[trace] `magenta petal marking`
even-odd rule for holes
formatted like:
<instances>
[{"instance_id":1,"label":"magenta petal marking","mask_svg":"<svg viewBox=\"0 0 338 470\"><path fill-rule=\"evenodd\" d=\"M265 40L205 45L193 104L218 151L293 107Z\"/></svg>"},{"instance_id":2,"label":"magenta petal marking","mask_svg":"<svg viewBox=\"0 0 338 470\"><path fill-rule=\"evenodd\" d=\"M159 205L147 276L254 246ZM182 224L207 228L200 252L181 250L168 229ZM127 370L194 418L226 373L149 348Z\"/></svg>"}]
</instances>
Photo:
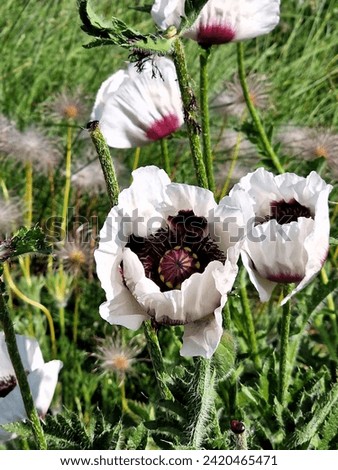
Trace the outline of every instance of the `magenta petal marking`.
<instances>
[{"instance_id":1,"label":"magenta petal marking","mask_svg":"<svg viewBox=\"0 0 338 470\"><path fill-rule=\"evenodd\" d=\"M157 121L155 121L147 131L146 135L149 140L155 141L165 137L171 134L177 130L180 126L179 122L179 118L174 114L170 114L165 116L161 119Z\"/></svg>"},{"instance_id":2,"label":"magenta petal marking","mask_svg":"<svg viewBox=\"0 0 338 470\"><path fill-rule=\"evenodd\" d=\"M279 273L275 274L269 274L265 277L269 280L273 282L286 284L289 283L299 283L304 277L304 275L295 274L291 273Z\"/></svg>"},{"instance_id":3,"label":"magenta petal marking","mask_svg":"<svg viewBox=\"0 0 338 470\"><path fill-rule=\"evenodd\" d=\"M219 24L217 25L201 25L198 32L197 37L197 41L200 45L204 46L208 46L227 43L232 41L235 36L235 32L230 26L226 25Z\"/></svg>"}]
</instances>

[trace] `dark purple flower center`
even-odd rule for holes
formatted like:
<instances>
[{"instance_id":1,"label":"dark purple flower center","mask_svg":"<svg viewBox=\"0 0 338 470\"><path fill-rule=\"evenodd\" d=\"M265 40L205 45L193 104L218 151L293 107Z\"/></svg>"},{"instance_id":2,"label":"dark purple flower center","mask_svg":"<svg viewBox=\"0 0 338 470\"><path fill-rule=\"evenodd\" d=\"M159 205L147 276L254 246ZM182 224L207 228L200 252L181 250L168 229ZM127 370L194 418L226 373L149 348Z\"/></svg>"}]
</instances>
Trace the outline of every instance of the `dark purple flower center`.
<instances>
[{"instance_id":1,"label":"dark purple flower center","mask_svg":"<svg viewBox=\"0 0 338 470\"><path fill-rule=\"evenodd\" d=\"M299 217L312 218L311 210L307 207L302 205L294 199L287 202L285 200L277 201L272 201L270 204L270 208L271 214L261 218L257 217L257 224L263 223L270 220L275 220L281 225L293 222L297 222Z\"/></svg>"},{"instance_id":2,"label":"dark purple flower center","mask_svg":"<svg viewBox=\"0 0 338 470\"><path fill-rule=\"evenodd\" d=\"M169 135L176 131L180 127L179 118L174 114L169 114L161 119L154 122L148 130L147 129L146 135L149 140L156 141Z\"/></svg>"},{"instance_id":3,"label":"dark purple flower center","mask_svg":"<svg viewBox=\"0 0 338 470\"><path fill-rule=\"evenodd\" d=\"M209 25L201 25L198 31L197 37L197 41L201 46L208 47L212 45L217 45L226 43L230 42L234 39L235 35L235 31L228 25L224 24L213 24Z\"/></svg>"},{"instance_id":4,"label":"dark purple flower center","mask_svg":"<svg viewBox=\"0 0 338 470\"><path fill-rule=\"evenodd\" d=\"M5 397L16 387L17 383L15 376L9 375L10 376L0 378L0 398L4 398Z\"/></svg>"},{"instance_id":5,"label":"dark purple flower center","mask_svg":"<svg viewBox=\"0 0 338 470\"><path fill-rule=\"evenodd\" d=\"M154 281L160 288L162 292L174 289L179 289L183 281L187 279L193 274L197 272L202 273L210 262L214 260L225 261L226 257L209 235L207 220L203 217L196 216L192 210L180 210L177 215L168 217L166 227L159 230L147 238L130 236L127 245L138 256L144 267L146 276Z\"/></svg>"},{"instance_id":6,"label":"dark purple flower center","mask_svg":"<svg viewBox=\"0 0 338 470\"><path fill-rule=\"evenodd\" d=\"M159 263L158 272L160 276L160 280L170 289L178 289L181 287L181 283L192 274L199 271L200 265L197 255L191 251L191 248L177 246L165 252Z\"/></svg>"}]
</instances>

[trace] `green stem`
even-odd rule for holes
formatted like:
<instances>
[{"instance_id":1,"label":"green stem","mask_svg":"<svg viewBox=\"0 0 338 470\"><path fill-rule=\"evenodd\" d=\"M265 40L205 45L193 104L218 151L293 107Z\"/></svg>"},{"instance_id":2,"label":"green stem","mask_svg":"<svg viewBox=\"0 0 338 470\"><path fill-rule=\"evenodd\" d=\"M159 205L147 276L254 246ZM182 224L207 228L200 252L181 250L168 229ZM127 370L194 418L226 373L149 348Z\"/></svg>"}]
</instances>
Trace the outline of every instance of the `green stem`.
<instances>
[{"instance_id":1,"label":"green stem","mask_svg":"<svg viewBox=\"0 0 338 470\"><path fill-rule=\"evenodd\" d=\"M288 375L287 371L288 365L289 334L290 330L291 314L291 303L289 300L282 308L282 314L280 338L279 370L278 395L278 400L284 407L286 403L286 398L288 387Z\"/></svg>"},{"instance_id":2,"label":"green stem","mask_svg":"<svg viewBox=\"0 0 338 470\"><path fill-rule=\"evenodd\" d=\"M214 407L214 391L215 381L213 372L211 366L211 361L198 356L195 360L196 369L195 367L194 379L192 386L194 399L190 403L191 408L189 409L191 417L191 433L189 443L194 449L199 449L202 443L207 430L206 422L210 419L210 414Z\"/></svg>"},{"instance_id":3,"label":"green stem","mask_svg":"<svg viewBox=\"0 0 338 470\"><path fill-rule=\"evenodd\" d=\"M246 270L242 269L240 276L240 293L242 306L246 324L247 328L247 333L250 351L255 365L257 369L261 369L261 361L258 353L258 349L256 336L253 318L247 293L246 280Z\"/></svg>"},{"instance_id":4,"label":"green stem","mask_svg":"<svg viewBox=\"0 0 338 470\"><path fill-rule=\"evenodd\" d=\"M224 330L225 330L229 331L231 326L231 315L229 303L229 300L228 300L223 309L222 315L223 317L223 324Z\"/></svg>"},{"instance_id":5,"label":"green stem","mask_svg":"<svg viewBox=\"0 0 338 470\"><path fill-rule=\"evenodd\" d=\"M8 309L3 296L4 286L2 282L0 284L0 320L2 324L9 356L11 360L15 373L16 378L19 386L26 412L37 446L39 450L47 450L47 444L38 414L34 404L26 374L17 346L15 333Z\"/></svg>"},{"instance_id":6,"label":"green stem","mask_svg":"<svg viewBox=\"0 0 338 470\"><path fill-rule=\"evenodd\" d=\"M239 79L241 84L245 101L248 108L256 129L260 137L261 142L267 155L268 155L275 167L279 173L284 173L284 169L268 138L264 128L262 122L254 105L250 96L250 93L246 78L244 63L244 49L243 42L237 42L237 59Z\"/></svg>"},{"instance_id":7,"label":"green stem","mask_svg":"<svg viewBox=\"0 0 338 470\"><path fill-rule=\"evenodd\" d=\"M137 169L139 165L139 164L141 149L140 147L136 147L134 155L134 157L132 169L133 171Z\"/></svg>"},{"instance_id":8,"label":"green stem","mask_svg":"<svg viewBox=\"0 0 338 470\"><path fill-rule=\"evenodd\" d=\"M168 144L167 139L164 138L160 140L161 147L162 161L162 165L164 168L167 174L170 176L171 172L171 167L169 153L168 148Z\"/></svg>"},{"instance_id":9,"label":"green stem","mask_svg":"<svg viewBox=\"0 0 338 470\"><path fill-rule=\"evenodd\" d=\"M65 182L64 193L64 197L62 210L62 214L61 231L63 243L65 243L66 239L67 219L68 210L70 193L71 185L71 170L72 148L72 127L68 124L67 131L66 156Z\"/></svg>"},{"instance_id":10,"label":"green stem","mask_svg":"<svg viewBox=\"0 0 338 470\"><path fill-rule=\"evenodd\" d=\"M80 296L80 290L77 284L74 289L75 297L75 302L73 320L73 341L75 345L77 342L78 334L79 316Z\"/></svg>"},{"instance_id":11,"label":"green stem","mask_svg":"<svg viewBox=\"0 0 338 470\"><path fill-rule=\"evenodd\" d=\"M239 434L235 435L236 445L236 450L248 450L247 443L246 435L246 431L245 431L241 434Z\"/></svg>"},{"instance_id":12,"label":"green stem","mask_svg":"<svg viewBox=\"0 0 338 470\"><path fill-rule=\"evenodd\" d=\"M201 111L202 133L204 160L208 181L209 189L214 192L215 186L213 164L213 158L211 146L210 129L209 103L208 98L209 83L208 74L208 61L211 51L211 47L200 49L200 101Z\"/></svg>"},{"instance_id":13,"label":"green stem","mask_svg":"<svg viewBox=\"0 0 338 470\"><path fill-rule=\"evenodd\" d=\"M175 38L173 45L173 57L175 65L183 103L185 118L193 161L198 182L199 185L204 188L208 188L208 180L202 154L200 140L199 136L200 130L197 120L198 116L194 93L190 84L187 67L183 44L179 38Z\"/></svg>"},{"instance_id":14,"label":"green stem","mask_svg":"<svg viewBox=\"0 0 338 470\"><path fill-rule=\"evenodd\" d=\"M28 297L22 292L20 290L16 285L12 277L7 263L4 263L4 276L7 283L9 287L14 293L14 294L24 302L42 311L46 317L49 326L50 336L51 343L52 357L56 357L56 342L54 324L53 319L51 313L45 306L38 302Z\"/></svg>"},{"instance_id":15,"label":"green stem","mask_svg":"<svg viewBox=\"0 0 338 470\"><path fill-rule=\"evenodd\" d=\"M112 158L110 154L109 148L103 136L99 127L99 121L90 121L87 126L89 133L95 147L100 160L101 166L103 171L107 189L109 199L112 206L115 206L118 202L119 187L114 166Z\"/></svg>"},{"instance_id":16,"label":"green stem","mask_svg":"<svg viewBox=\"0 0 338 470\"><path fill-rule=\"evenodd\" d=\"M166 400L173 400L173 396L166 383L169 377L167 376L164 365L162 353L159 343L158 339L157 334L150 321L144 321L144 330L147 341L148 348L157 382L160 392L162 398Z\"/></svg>"},{"instance_id":17,"label":"green stem","mask_svg":"<svg viewBox=\"0 0 338 470\"><path fill-rule=\"evenodd\" d=\"M222 199L228 192L231 181L232 175L238 160L241 140L241 134L239 131L237 138L236 143L231 159L231 163L229 171L225 182L220 195L219 199Z\"/></svg>"}]
</instances>

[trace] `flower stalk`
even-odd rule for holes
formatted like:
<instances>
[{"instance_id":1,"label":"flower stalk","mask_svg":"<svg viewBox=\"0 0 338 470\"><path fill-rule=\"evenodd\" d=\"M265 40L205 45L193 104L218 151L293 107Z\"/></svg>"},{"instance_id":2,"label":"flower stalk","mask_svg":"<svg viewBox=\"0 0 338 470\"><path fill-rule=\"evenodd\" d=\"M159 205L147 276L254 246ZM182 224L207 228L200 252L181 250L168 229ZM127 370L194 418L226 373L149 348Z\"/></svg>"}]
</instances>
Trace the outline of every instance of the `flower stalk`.
<instances>
[{"instance_id":1,"label":"flower stalk","mask_svg":"<svg viewBox=\"0 0 338 470\"><path fill-rule=\"evenodd\" d=\"M209 104L208 97L209 84L208 69L208 63L211 51L211 47L209 47L200 49L200 103L201 111L202 133L203 148L204 160L207 176L209 189L214 192L215 186L213 166L213 158L211 145L210 130Z\"/></svg>"},{"instance_id":2,"label":"flower stalk","mask_svg":"<svg viewBox=\"0 0 338 470\"><path fill-rule=\"evenodd\" d=\"M256 129L260 137L260 139L266 153L279 173L284 173L284 169L280 161L271 144L263 126L262 122L250 96L250 93L246 78L244 63L244 47L242 42L237 42L237 58L238 72L239 78L243 92L244 98L252 119Z\"/></svg>"},{"instance_id":3,"label":"flower stalk","mask_svg":"<svg viewBox=\"0 0 338 470\"><path fill-rule=\"evenodd\" d=\"M278 396L279 401L284 407L286 404L286 399L288 387L288 372L287 374L288 362L289 339L291 316L291 303L289 300L282 308L282 315L280 337L280 344L279 367ZM289 292L291 292L292 288L289 288Z\"/></svg>"},{"instance_id":4,"label":"flower stalk","mask_svg":"<svg viewBox=\"0 0 338 470\"><path fill-rule=\"evenodd\" d=\"M259 355L255 330L252 313L249 300L247 293L246 282L246 272L243 268L240 277L240 293L242 306L246 324L247 328L247 334L250 347L251 354L255 365L257 369L261 369L261 360Z\"/></svg>"},{"instance_id":5,"label":"flower stalk","mask_svg":"<svg viewBox=\"0 0 338 470\"><path fill-rule=\"evenodd\" d=\"M163 167L168 175L172 174L171 173L171 169L170 158L168 148L168 143L166 139L164 138L160 140L161 147L162 161L162 163Z\"/></svg>"},{"instance_id":6,"label":"flower stalk","mask_svg":"<svg viewBox=\"0 0 338 470\"><path fill-rule=\"evenodd\" d=\"M191 432L189 444L195 449L199 449L201 445L206 432L206 423L209 418L214 405L214 393L215 377L212 369L210 360L199 357L195 359L195 367L194 380L192 386L192 390L195 398L191 401L192 408L191 413L193 417L191 427L192 431Z\"/></svg>"},{"instance_id":7,"label":"flower stalk","mask_svg":"<svg viewBox=\"0 0 338 470\"><path fill-rule=\"evenodd\" d=\"M104 175L105 180L109 199L112 206L115 206L118 202L119 187L114 166L113 161L110 154L109 148L105 140L99 127L99 121L92 121L88 123L87 128L98 155Z\"/></svg>"},{"instance_id":8,"label":"flower stalk","mask_svg":"<svg viewBox=\"0 0 338 470\"><path fill-rule=\"evenodd\" d=\"M161 349L159 343L157 334L154 327L152 325L150 320L144 322L144 330L147 341L148 348L149 352L152 362L155 375L160 392L163 399L168 400L173 400L173 396L171 392L166 383L169 377L167 376L164 365Z\"/></svg>"},{"instance_id":9,"label":"flower stalk","mask_svg":"<svg viewBox=\"0 0 338 470\"><path fill-rule=\"evenodd\" d=\"M176 38L173 47L173 57L179 84L181 92L185 116L185 120L187 127L190 146L192 156L198 183L202 188L208 188L208 180L203 158L200 141L200 129L197 120L197 109L196 107L194 93L190 85L186 60L183 45L180 38Z\"/></svg>"},{"instance_id":10,"label":"flower stalk","mask_svg":"<svg viewBox=\"0 0 338 470\"><path fill-rule=\"evenodd\" d=\"M15 331L13 325L4 297L4 284L0 281L0 320L4 333L9 356L11 360L14 369L27 415L37 446L39 450L47 450L47 445L45 437L37 411L34 404L26 374L20 356L16 341Z\"/></svg>"}]
</instances>

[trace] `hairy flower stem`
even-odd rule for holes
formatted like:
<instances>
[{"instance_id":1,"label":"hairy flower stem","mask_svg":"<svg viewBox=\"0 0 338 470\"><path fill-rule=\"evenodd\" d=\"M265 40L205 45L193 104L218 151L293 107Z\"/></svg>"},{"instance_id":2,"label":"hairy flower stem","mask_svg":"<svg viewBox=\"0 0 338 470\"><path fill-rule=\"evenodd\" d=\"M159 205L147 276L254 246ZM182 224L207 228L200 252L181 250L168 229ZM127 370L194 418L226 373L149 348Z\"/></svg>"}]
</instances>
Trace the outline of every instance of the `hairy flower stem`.
<instances>
[{"instance_id":1,"label":"hairy flower stem","mask_svg":"<svg viewBox=\"0 0 338 470\"><path fill-rule=\"evenodd\" d=\"M168 376L165 370L162 354L156 332L150 321L144 321L144 330L147 341L148 348L154 371L157 382L160 392L162 398L166 400L173 400L173 396L167 385Z\"/></svg>"},{"instance_id":2,"label":"hairy flower stem","mask_svg":"<svg viewBox=\"0 0 338 470\"><path fill-rule=\"evenodd\" d=\"M206 424L209 419L214 406L215 392L214 394L215 377L212 369L210 360L199 357L195 359L195 370L191 393L192 393L192 399L189 405L189 413L191 417L191 431L189 445L196 449L200 448L207 430Z\"/></svg>"},{"instance_id":3,"label":"hairy flower stem","mask_svg":"<svg viewBox=\"0 0 338 470\"><path fill-rule=\"evenodd\" d=\"M250 350L252 358L257 369L261 369L261 360L258 353L258 349L256 336L254 324L249 299L247 294L246 279L246 272L243 268L240 277L240 291L241 301L247 329L247 334L249 345Z\"/></svg>"},{"instance_id":4,"label":"hairy flower stem","mask_svg":"<svg viewBox=\"0 0 338 470\"><path fill-rule=\"evenodd\" d=\"M237 42L237 61L239 78L241 85L245 101L256 129L260 137L261 142L267 155L268 155L275 167L279 173L284 173L284 169L280 161L271 144L263 126L262 122L250 96L250 93L246 78L244 63L244 47L242 42Z\"/></svg>"},{"instance_id":5,"label":"hairy flower stem","mask_svg":"<svg viewBox=\"0 0 338 470\"><path fill-rule=\"evenodd\" d=\"M99 158L104 175L105 180L109 199L113 207L118 203L119 187L114 166L112 158L110 154L109 148L103 136L99 127L99 121L92 121L88 123L87 128Z\"/></svg>"},{"instance_id":6,"label":"hairy flower stem","mask_svg":"<svg viewBox=\"0 0 338 470\"><path fill-rule=\"evenodd\" d=\"M288 365L289 336L291 317L291 304L290 299L282 308L282 315L280 337L279 369L278 392L278 399L280 403L284 406L286 405L286 399L288 387L288 371L287 373ZM289 292L292 290L289 285Z\"/></svg>"},{"instance_id":7,"label":"hairy flower stem","mask_svg":"<svg viewBox=\"0 0 338 470\"><path fill-rule=\"evenodd\" d=\"M198 116L194 93L190 83L187 67L183 44L179 38L175 38L173 45L173 57L182 97L185 118L193 161L198 183L202 188L208 188L208 181L202 153L199 134L200 134L200 129L197 120Z\"/></svg>"},{"instance_id":8,"label":"hairy flower stem","mask_svg":"<svg viewBox=\"0 0 338 470\"><path fill-rule=\"evenodd\" d=\"M34 404L26 374L21 359L17 346L15 332L6 303L3 296L4 290L4 284L0 280L0 320L4 333L9 356L12 363L27 415L36 443L39 450L47 450L47 444L38 414Z\"/></svg>"},{"instance_id":9,"label":"hairy flower stem","mask_svg":"<svg viewBox=\"0 0 338 470\"><path fill-rule=\"evenodd\" d=\"M213 158L211 146L210 129L209 104L208 95L209 86L208 69L208 62L211 50L211 47L200 49L200 102L201 110L202 132L203 148L204 160L208 181L208 186L211 191L215 191L215 186L213 164Z\"/></svg>"},{"instance_id":10,"label":"hairy flower stem","mask_svg":"<svg viewBox=\"0 0 338 470\"><path fill-rule=\"evenodd\" d=\"M162 165L167 174L170 176L171 172L170 156L169 155L167 138L166 140L165 138L160 140L161 147L162 161Z\"/></svg>"},{"instance_id":11,"label":"hairy flower stem","mask_svg":"<svg viewBox=\"0 0 338 470\"><path fill-rule=\"evenodd\" d=\"M241 434L235 435L236 446L236 450L248 450L247 443L246 435L246 431L245 431Z\"/></svg>"},{"instance_id":12,"label":"hairy flower stem","mask_svg":"<svg viewBox=\"0 0 338 470\"><path fill-rule=\"evenodd\" d=\"M52 316L49 310L45 306L38 302L28 297L23 293L19 289L16 285L12 277L7 263L4 263L4 276L7 283L9 287L14 293L14 294L24 302L42 311L45 315L49 326L51 345L52 357L56 357L56 342L54 324Z\"/></svg>"}]
</instances>

